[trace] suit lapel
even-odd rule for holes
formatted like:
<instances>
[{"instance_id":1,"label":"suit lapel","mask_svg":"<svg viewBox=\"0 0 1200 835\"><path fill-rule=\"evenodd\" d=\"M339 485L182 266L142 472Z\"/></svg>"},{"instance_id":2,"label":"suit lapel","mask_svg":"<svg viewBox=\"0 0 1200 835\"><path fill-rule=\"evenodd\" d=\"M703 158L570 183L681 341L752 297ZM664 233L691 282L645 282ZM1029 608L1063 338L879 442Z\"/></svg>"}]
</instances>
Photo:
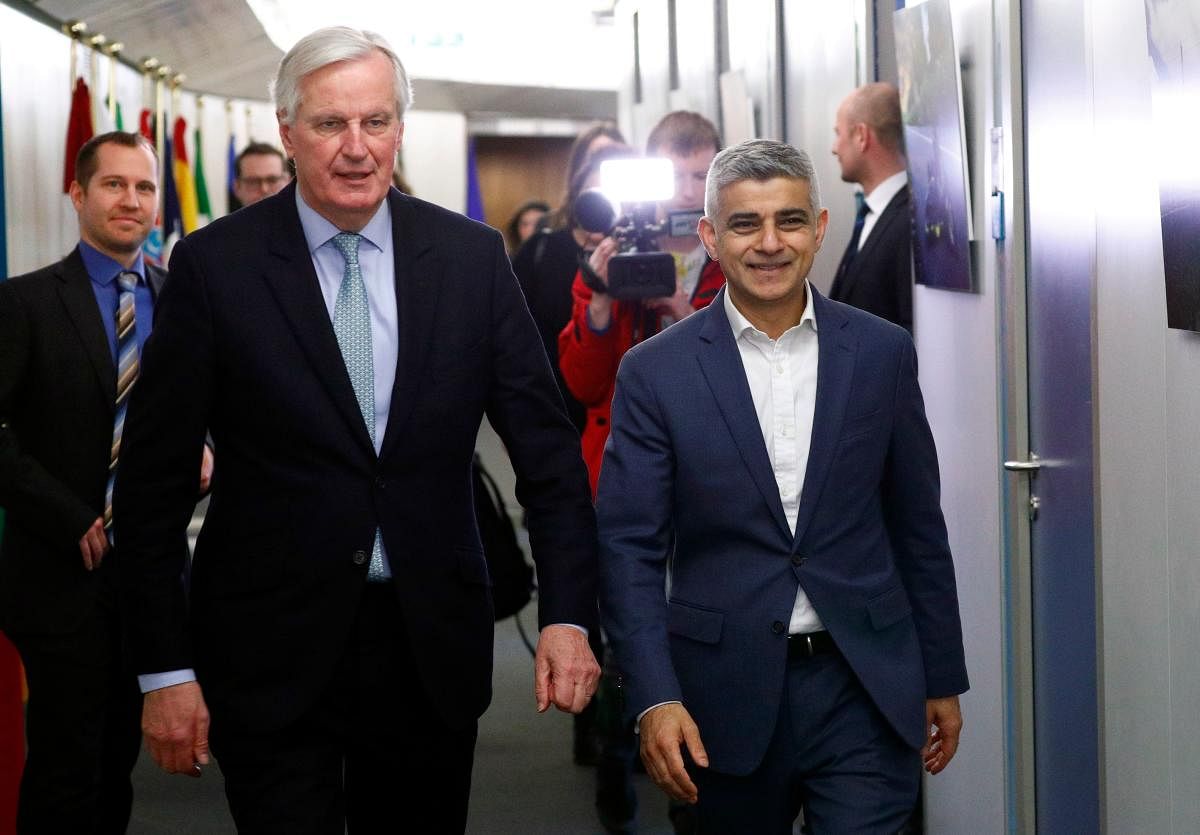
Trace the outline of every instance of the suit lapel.
<instances>
[{"instance_id":1,"label":"suit lapel","mask_svg":"<svg viewBox=\"0 0 1200 835\"><path fill-rule=\"evenodd\" d=\"M443 268L435 250L428 223L419 219L413 201L393 189L389 195L392 224L392 242L395 261L395 283L398 329L398 354L395 380L392 388L388 421L381 449L381 458L394 448L417 399L419 385L431 341Z\"/></svg>"},{"instance_id":2,"label":"suit lapel","mask_svg":"<svg viewBox=\"0 0 1200 835\"><path fill-rule=\"evenodd\" d=\"M296 338L315 370L318 378L345 419L354 438L374 456L374 448L358 405L319 285L295 204L294 184L273 203L279 208L268 244L270 253L265 278Z\"/></svg>"},{"instance_id":3,"label":"suit lapel","mask_svg":"<svg viewBox=\"0 0 1200 835\"><path fill-rule=\"evenodd\" d=\"M69 318L80 339L97 375L109 407L115 411L116 387L116 370L94 291L81 257L76 249L61 262L58 269L60 283L58 287L59 295Z\"/></svg>"},{"instance_id":4,"label":"suit lapel","mask_svg":"<svg viewBox=\"0 0 1200 835\"><path fill-rule=\"evenodd\" d=\"M867 263L874 257L874 250L878 248L880 241L887 237L886 230L892 224L898 222L901 218L908 220L908 186L906 185L896 193L882 212L879 219L873 227L862 248L850 265L848 272L852 274L857 273L856 265Z\"/></svg>"},{"instance_id":5,"label":"suit lapel","mask_svg":"<svg viewBox=\"0 0 1200 835\"><path fill-rule=\"evenodd\" d=\"M159 267L146 263L145 265L146 281L153 297L156 301L162 289L167 277L167 273Z\"/></svg>"},{"instance_id":6,"label":"suit lapel","mask_svg":"<svg viewBox=\"0 0 1200 835\"><path fill-rule=\"evenodd\" d=\"M742 362L732 330L724 309L724 289L707 307L695 314L706 317L700 331L698 358L701 369L719 407L726 424L754 482L784 535L790 540L791 534L783 508Z\"/></svg>"},{"instance_id":7,"label":"suit lapel","mask_svg":"<svg viewBox=\"0 0 1200 835\"><path fill-rule=\"evenodd\" d=\"M848 320L837 306L812 289L811 293L818 327L818 373L813 428L805 477L797 519L795 543L802 540L824 485L840 435L852 382L857 348L855 336Z\"/></svg>"}]
</instances>

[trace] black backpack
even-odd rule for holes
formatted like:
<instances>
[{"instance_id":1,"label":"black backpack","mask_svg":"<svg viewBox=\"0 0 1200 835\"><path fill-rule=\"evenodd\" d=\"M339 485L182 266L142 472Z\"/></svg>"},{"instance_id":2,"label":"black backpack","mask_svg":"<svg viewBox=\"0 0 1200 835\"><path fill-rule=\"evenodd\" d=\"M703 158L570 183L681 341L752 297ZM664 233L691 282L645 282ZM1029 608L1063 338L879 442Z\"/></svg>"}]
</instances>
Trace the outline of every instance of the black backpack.
<instances>
[{"instance_id":1,"label":"black backpack","mask_svg":"<svg viewBox=\"0 0 1200 835\"><path fill-rule=\"evenodd\" d=\"M533 568L528 562L518 542L514 528L497 485L483 465L477 452L473 459L472 473L475 513L491 581L495 620L499 621L516 614L530 601L535 588Z\"/></svg>"}]
</instances>

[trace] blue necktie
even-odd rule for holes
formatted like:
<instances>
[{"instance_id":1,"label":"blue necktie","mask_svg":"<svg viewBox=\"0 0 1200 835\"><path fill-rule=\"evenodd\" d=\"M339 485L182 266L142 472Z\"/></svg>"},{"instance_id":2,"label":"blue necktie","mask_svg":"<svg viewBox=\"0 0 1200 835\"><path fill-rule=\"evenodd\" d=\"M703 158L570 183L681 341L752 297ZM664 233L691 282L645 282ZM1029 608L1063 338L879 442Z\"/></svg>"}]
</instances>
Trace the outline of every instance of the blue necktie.
<instances>
[{"instance_id":1,"label":"blue necktie","mask_svg":"<svg viewBox=\"0 0 1200 835\"><path fill-rule=\"evenodd\" d=\"M110 458L110 464L105 496L103 523L111 544L113 539L112 528L112 503L113 489L129 395L139 371L139 357L135 311L135 291L140 277L136 272L122 271L117 278L119 292L116 317L117 355L117 378L114 422Z\"/></svg>"},{"instance_id":2,"label":"blue necktie","mask_svg":"<svg viewBox=\"0 0 1200 835\"><path fill-rule=\"evenodd\" d=\"M366 289L358 259L358 248L361 236L354 233L340 233L331 239L345 261L343 277L335 303L333 322L334 332L344 360L361 413L373 444L376 440L374 376L370 312ZM381 532L376 529L367 579L372 582L382 582L391 576L382 554Z\"/></svg>"}]
</instances>

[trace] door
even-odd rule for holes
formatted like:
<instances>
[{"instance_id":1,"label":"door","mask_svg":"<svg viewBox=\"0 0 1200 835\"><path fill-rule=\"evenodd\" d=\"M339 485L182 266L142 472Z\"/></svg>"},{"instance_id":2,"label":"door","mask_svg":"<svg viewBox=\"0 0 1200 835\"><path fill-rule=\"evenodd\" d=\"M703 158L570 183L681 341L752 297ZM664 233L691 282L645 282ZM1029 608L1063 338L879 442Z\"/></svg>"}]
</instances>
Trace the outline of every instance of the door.
<instances>
[{"instance_id":1,"label":"door","mask_svg":"<svg viewBox=\"0 0 1200 835\"><path fill-rule=\"evenodd\" d=\"M1027 684L1032 686L1031 715L1033 808L1038 833L1101 831L1097 616L1093 290L1095 270L1095 218L1086 189L1096 177L1078 143L1092 131L1092 93L1083 1L1026 0L1021 7L1024 82L1026 251L1025 304L1028 413L1028 453L1022 488L1009 492L1024 505L1009 510L1028 517L1028 612L1023 614L1028 626Z\"/></svg>"}]
</instances>

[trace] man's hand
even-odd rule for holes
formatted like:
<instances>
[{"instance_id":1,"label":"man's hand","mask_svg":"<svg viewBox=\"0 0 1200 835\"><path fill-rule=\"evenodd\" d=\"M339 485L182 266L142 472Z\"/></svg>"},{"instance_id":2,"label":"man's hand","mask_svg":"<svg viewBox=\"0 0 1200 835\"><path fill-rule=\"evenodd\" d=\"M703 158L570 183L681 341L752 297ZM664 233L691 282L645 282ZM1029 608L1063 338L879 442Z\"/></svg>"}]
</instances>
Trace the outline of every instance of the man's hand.
<instances>
[{"instance_id":1,"label":"man's hand","mask_svg":"<svg viewBox=\"0 0 1200 835\"><path fill-rule=\"evenodd\" d=\"M589 646L587 638L581 630L569 625L555 624L546 627L541 631L535 657L535 694L538 713L546 711L552 702L559 710L578 714L586 707L597 688L600 674L600 668Z\"/></svg>"},{"instance_id":2,"label":"man's hand","mask_svg":"<svg viewBox=\"0 0 1200 835\"><path fill-rule=\"evenodd\" d=\"M110 548L103 526L103 519L99 517L93 521L79 541L79 545L85 569L91 571L99 566Z\"/></svg>"},{"instance_id":3,"label":"man's hand","mask_svg":"<svg viewBox=\"0 0 1200 835\"><path fill-rule=\"evenodd\" d=\"M955 755L963 723L958 696L943 697L926 701L926 716L927 734L926 743L920 752L926 771L933 775L941 772Z\"/></svg>"},{"instance_id":4,"label":"man's hand","mask_svg":"<svg viewBox=\"0 0 1200 835\"><path fill-rule=\"evenodd\" d=\"M201 777L200 767L209 763L208 739L209 715L198 683L193 681L179 684L146 693L144 697L142 729L148 751L161 768L169 773Z\"/></svg>"},{"instance_id":5,"label":"man's hand","mask_svg":"<svg viewBox=\"0 0 1200 835\"><path fill-rule=\"evenodd\" d=\"M200 495L205 494L209 489L213 472L214 462L214 456L212 450L206 443L203 448L200 470Z\"/></svg>"},{"instance_id":6,"label":"man's hand","mask_svg":"<svg viewBox=\"0 0 1200 835\"><path fill-rule=\"evenodd\" d=\"M686 709L679 703L669 703L652 708L642 718L640 724L640 752L647 773L660 788L671 797L694 804L698 799L698 791L687 772L684 764L680 744L685 745L693 761L700 767L708 768L708 758L695 723Z\"/></svg>"}]
</instances>

